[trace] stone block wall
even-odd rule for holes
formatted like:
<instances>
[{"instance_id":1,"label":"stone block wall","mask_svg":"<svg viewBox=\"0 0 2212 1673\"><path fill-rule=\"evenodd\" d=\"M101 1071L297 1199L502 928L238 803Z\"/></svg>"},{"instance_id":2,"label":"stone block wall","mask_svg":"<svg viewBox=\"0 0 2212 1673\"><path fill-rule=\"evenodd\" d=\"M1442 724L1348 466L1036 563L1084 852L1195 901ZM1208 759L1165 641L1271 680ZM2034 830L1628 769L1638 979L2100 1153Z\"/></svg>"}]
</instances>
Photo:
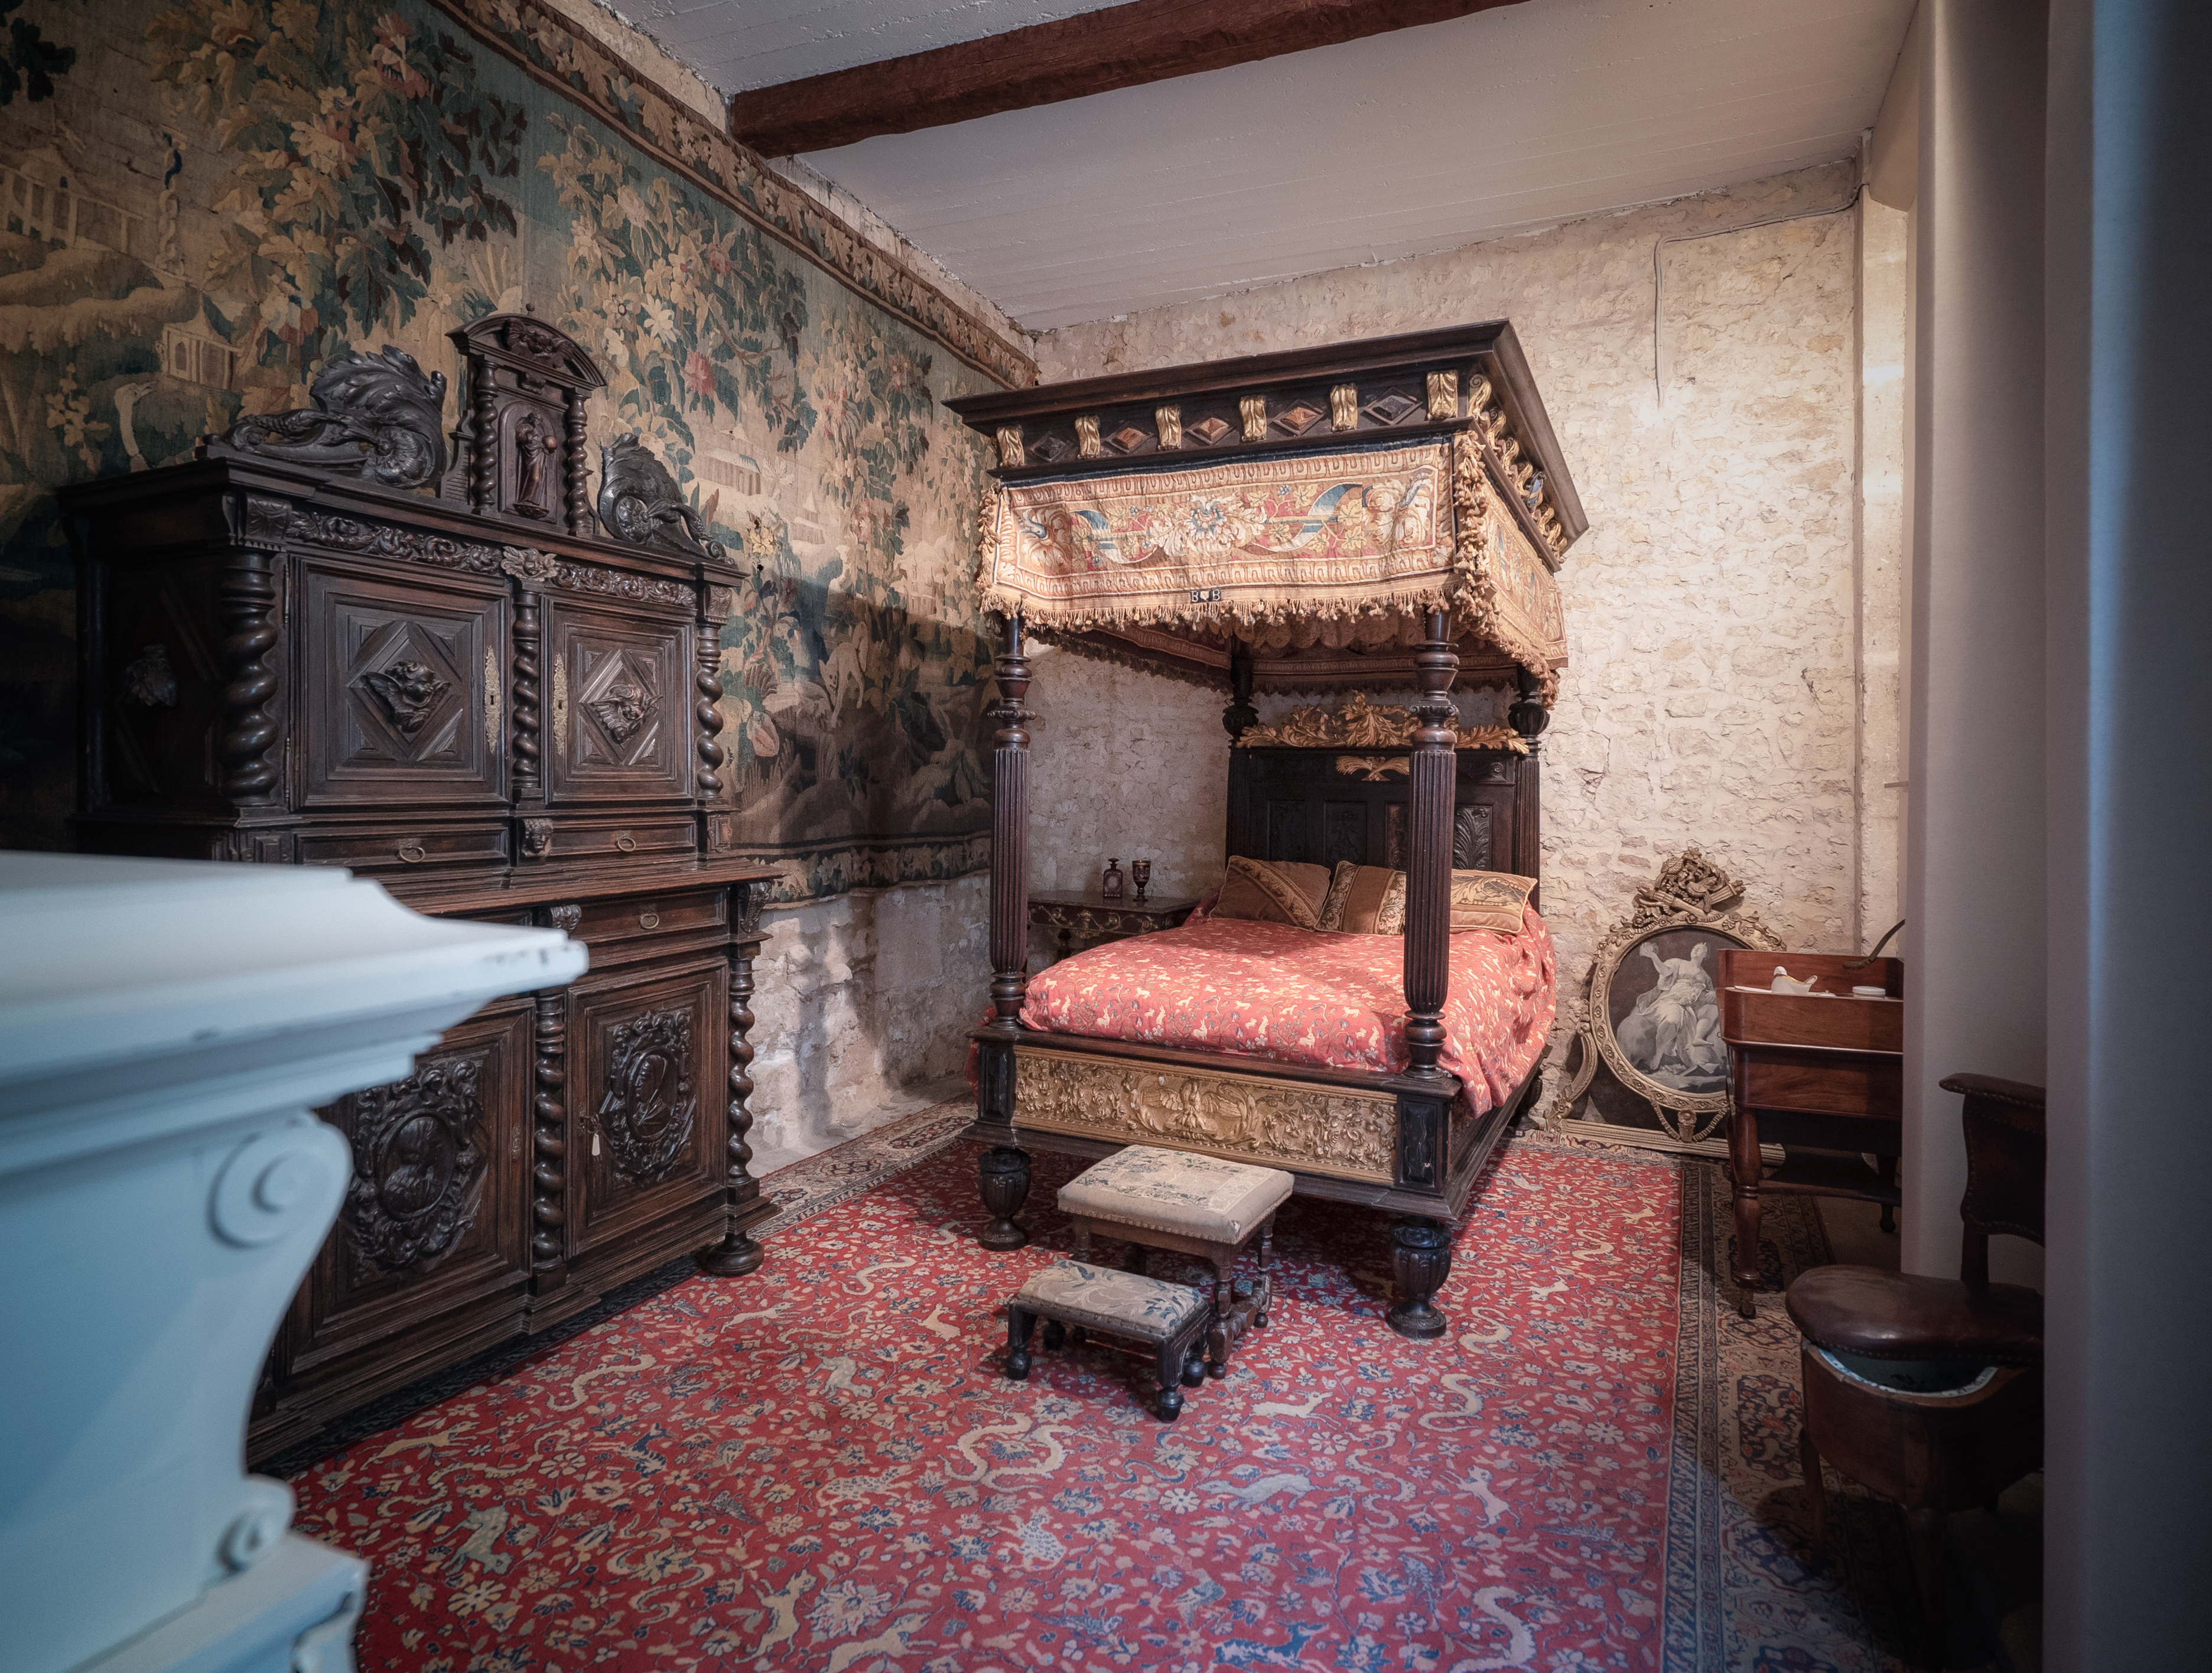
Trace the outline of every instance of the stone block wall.
<instances>
[{"instance_id":1,"label":"stone block wall","mask_svg":"<svg viewBox=\"0 0 2212 1673\"><path fill-rule=\"evenodd\" d=\"M754 1094L754 1148L767 1152L810 1150L845 1134L910 1087L941 1082L963 1073L969 1031L981 1020L987 1007L988 878L981 874L951 882L867 891L769 910L763 917L766 941L756 967Z\"/></svg>"},{"instance_id":2,"label":"stone block wall","mask_svg":"<svg viewBox=\"0 0 2212 1673\"><path fill-rule=\"evenodd\" d=\"M1860 579L1859 222L1854 199L1856 160L1416 259L1344 270L1044 334L1037 349L1045 382L1508 317L1516 326L1591 523L1561 567L1571 661L1544 749L1546 907L1560 948L1563 987L1578 985L1595 944L1667 855L1695 843L1747 880L1749 903L1795 945L1826 950L1862 946L1894 917L1896 857L1883 821L1862 816L1862 755L1895 745L1894 693L1861 707L1861 638L1896 638L1899 564L1885 561ZM1224 765L1218 699L1174 682L1059 655L1039 665L1038 876L1091 875L1103 840L1152 840L1160 876L1218 875ZM1654 246L1663 263L1664 401L1655 385ZM1144 761L1112 749L1109 732L1146 727ZM1486 720L1496 699L1480 695L1467 708Z\"/></svg>"}]
</instances>

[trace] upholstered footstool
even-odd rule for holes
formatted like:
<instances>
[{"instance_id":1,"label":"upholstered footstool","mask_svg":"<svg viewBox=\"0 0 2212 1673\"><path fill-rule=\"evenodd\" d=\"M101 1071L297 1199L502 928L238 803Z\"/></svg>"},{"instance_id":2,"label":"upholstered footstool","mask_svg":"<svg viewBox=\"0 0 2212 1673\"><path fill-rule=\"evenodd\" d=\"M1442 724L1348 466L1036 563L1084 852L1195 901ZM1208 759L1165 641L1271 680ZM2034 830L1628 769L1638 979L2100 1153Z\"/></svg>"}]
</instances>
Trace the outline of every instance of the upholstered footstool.
<instances>
[{"instance_id":1,"label":"upholstered footstool","mask_svg":"<svg viewBox=\"0 0 2212 1673\"><path fill-rule=\"evenodd\" d=\"M1094 1232L1136 1245L1136 1270L1142 1270L1142 1248L1157 1247L1194 1255L1212 1264L1216 1275L1212 1324L1208 1338L1208 1375L1225 1377L1231 1352L1247 1330L1266 1327L1271 1296L1270 1262L1274 1213L1292 1191L1294 1178L1287 1172L1231 1162L1208 1155L1144 1146L1129 1146L1093 1165L1060 1190L1058 1206L1074 1222L1076 1258L1087 1261ZM1249 1282L1234 1279L1234 1269L1243 1248L1256 1237L1259 1244L1258 1275Z\"/></svg>"},{"instance_id":2,"label":"upholstered footstool","mask_svg":"<svg viewBox=\"0 0 2212 1673\"><path fill-rule=\"evenodd\" d=\"M1200 1290L1134 1274L1063 1259L1034 1275L1009 1303L1009 1345L1004 1369L1008 1379L1025 1381L1032 1365L1028 1344L1037 1320L1047 1320L1044 1347L1054 1350L1067 1340L1079 1345L1085 1330L1137 1339L1157 1354L1155 1415L1163 1421L1174 1421L1182 1405L1179 1385L1197 1387L1205 1377L1199 1347L1210 1318L1210 1309Z\"/></svg>"}]
</instances>

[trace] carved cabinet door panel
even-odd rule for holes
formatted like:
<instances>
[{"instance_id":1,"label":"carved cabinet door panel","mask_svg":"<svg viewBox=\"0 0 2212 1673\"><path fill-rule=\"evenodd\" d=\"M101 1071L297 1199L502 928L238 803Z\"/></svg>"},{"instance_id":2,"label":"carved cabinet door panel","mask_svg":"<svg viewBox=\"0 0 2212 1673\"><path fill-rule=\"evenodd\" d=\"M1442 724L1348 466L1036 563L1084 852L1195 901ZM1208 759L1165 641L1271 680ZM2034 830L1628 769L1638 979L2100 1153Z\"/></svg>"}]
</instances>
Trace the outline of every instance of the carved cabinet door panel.
<instances>
[{"instance_id":1,"label":"carved cabinet door panel","mask_svg":"<svg viewBox=\"0 0 2212 1673\"><path fill-rule=\"evenodd\" d=\"M725 1179L727 1115L727 967L716 959L586 980L569 991L568 1253L573 1262L612 1239L714 1195Z\"/></svg>"},{"instance_id":2,"label":"carved cabinet door panel","mask_svg":"<svg viewBox=\"0 0 2212 1673\"><path fill-rule=\"evenodd\" d=\"M216 597L217 569L211 564L118 567L109 573L100 618L99 664L83 699L97 706L87 718L103 744L93 753L98 767L84 788L87 808L222 806L217 755L224 679Z\"/></svg>"},{"instance_id":3,"label":"carved cabinet door panel","mask_svg":"<svg viewBox=\"0 0 2212 1673\"><path fill-rule=\"evenodd\" d=\"M532 1088L532 1012L526 1002L502 1001L453 1028L404 1081L349 1095L319 1112L352 1144L353 1175L340 1216L295 1306L288 1371L295 1382L330 1361L357 1355L388 1336L422 1332L427 1322L472 1303L519 1297L528 1272L526 1178L529 1096Z\"/></svg>"},{"instance_id":4,"label":"carved cabinet door panel","mask_svg":"<svg viewBox=\"0 0 2212 1673\"><path fill-rule=\"evenodd\" d=\"M467 806L502 802L507 791L503 748L508 600L503 591L453 579L410 575L404 585L312 561L305 567L303 662L308 744L305 792L309 805L380 804L395 798Z\"/></svg>"},{"instance_id":5,"label":"carved cabinet door panel","mask_svg":"<svg viewBox=\"0 0 2212 1673\"><path fill-rule=\"evenodd\" d=\"M688 797L691 793L692 627L688 621L595 609L562 599L548 608L546 716L548 795L556 803L642 797Z\"/></svg>"}]
</instances>

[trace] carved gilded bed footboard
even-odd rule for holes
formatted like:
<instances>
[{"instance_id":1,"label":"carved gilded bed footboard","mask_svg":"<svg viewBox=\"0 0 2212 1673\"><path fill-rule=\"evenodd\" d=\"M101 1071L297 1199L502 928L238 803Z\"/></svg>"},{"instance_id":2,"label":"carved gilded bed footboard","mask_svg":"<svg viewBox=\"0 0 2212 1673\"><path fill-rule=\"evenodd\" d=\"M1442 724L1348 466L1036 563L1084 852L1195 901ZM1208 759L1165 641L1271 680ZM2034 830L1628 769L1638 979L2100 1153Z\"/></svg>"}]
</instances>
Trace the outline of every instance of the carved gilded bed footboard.
<instances>
[{"instance_id":1,"label":"carved gilded bed footboard","mask_svg":"<svg viewBox=\"0 0 2212 1673\"><path fill-rule=\"evenodd\" d=\"M1344 1087L1298 1085L1249 1072L1170 1068L1097 1058L1043 1046L1015 1047L1015 1106L1024 1130L1202 1152L1238 1161L1388 1186L1395 1179L1397 1099L1393 1093Z\"/></svg>"}]
</instances>

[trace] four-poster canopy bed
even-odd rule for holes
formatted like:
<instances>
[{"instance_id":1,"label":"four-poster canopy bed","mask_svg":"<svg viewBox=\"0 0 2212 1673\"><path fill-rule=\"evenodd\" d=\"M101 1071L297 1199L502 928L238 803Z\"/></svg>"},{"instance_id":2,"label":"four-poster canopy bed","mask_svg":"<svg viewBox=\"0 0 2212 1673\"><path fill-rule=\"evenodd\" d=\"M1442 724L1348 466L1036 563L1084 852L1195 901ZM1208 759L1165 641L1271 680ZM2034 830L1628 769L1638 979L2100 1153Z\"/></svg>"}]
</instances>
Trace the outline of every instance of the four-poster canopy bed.
<instances>
[{"instance_id":1,"label":"four-poster canopy bed","mask_svg":"<svg viewBox=\"0 0 2212 1673\"><path fill-rule=\"evenodd\" d=\"M1450 1221L1533 1083L1553 1005L1549 937L1531 911L1522 937L1453 935L1455 870L1540 876L1538 748L1566 650L1554 569L1585 519L1512 327L1504 321L955 400L950 407L995 448L994 488L984 508L979 584L985 608L1001 620L994 788L990 1019L975 1033L985 1246L1020 1247L1030 1149L1098 1157L1135 1142L1287 1169L1300 1192L1394 1211L1395 1329L1425 1338L1446 1328L1431 1299L1449 1275ZM1229 856L1272 863L1384 867L1404 873L1402 958L1382 936L1325 935L1273 924L1201 924L1097 949L1028 978L1029 712L1024 637L1227 690ZM1510 728L1463 729L1449 696L1459 680L1515 688ZM1365 1017L1370 1026L1316 1047L1310 1019L1297 1046L1279 1004L1315 971L1309 1014ZM1264 691L1355 694L1334 712L1304 707L1262 729L1252 697ZM1179 959L1205 984L1186 1004L1171 990ZM1418 690L1413 710L1369 706L1366 693ZM1237 1015L1190 1021L1219 995Z\"/></svg>"}]
</instances>

